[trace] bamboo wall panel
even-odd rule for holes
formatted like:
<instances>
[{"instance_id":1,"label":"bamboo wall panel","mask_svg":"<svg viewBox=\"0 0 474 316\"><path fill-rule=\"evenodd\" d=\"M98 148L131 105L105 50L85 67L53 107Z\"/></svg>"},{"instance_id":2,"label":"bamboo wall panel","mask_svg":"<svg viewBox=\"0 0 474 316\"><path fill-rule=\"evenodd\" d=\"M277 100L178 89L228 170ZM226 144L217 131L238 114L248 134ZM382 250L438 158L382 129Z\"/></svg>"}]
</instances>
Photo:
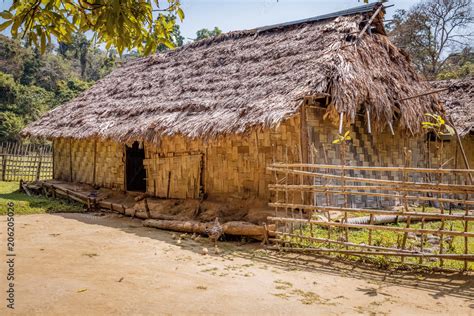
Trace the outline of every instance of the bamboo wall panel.
<instances>
[{"instance_id":1,"label":"bamboo wall panel","mask_svg":"<svg viewBox=\"0 0 474 316\"><path fill-rule=\"evenodd\" d=\"M53 167L54 173L54 179L65 181L70 181L70 157L69 152L70 154L69 148L70 140L63 138L53 139L53 159L54 169Z\"/></svg>"},{"instance_id":2,"label":"bamboo wall panel","mask_svg":"<svg viewBox=\"0 0 474 316\"><path fill-rule=\"evenodd\" d=\"M95 162L95 184L104 187L124 190L124 174L123 145L119 143L111 141L97 140L97 145L95 139L76 140L60 138L54 140L53 144L54 148L54 178L59 180L94 184L94 160Z\"/></svg>"},{"instance_id":3,"label":"bamboo wall panel","mask_svg":"<svg viewBox=\"0 0 474 316\"><path fill-rule=\"evenodd\" d=\"M190 198L199 199L200 185L201 163L201 155L197 154L193 154L165 157L159 157L155 155L145 160L145 166L147 170L147 192L156 196L164 198L178 198L183 199Z\"/></svg>"},{"instance_id":4,"label":"bamboo wall panel","mask_svg":"<svg viewBox=\"0 0 474 316\"><path fill-rule=\"evenodd\" d=\"M232 135L209 141L199 140L188 140L179 136L163 138L159 146L152 144L145 144L146 154L150 160L147 164L147 173L154 174L153 179L149 176L148 191L153 192L152 186L156 185L159 195L163 193L159 188L167 187L167 169L172 171L172 167L166 165L164 171L157 172L154 168L160 163L161 157L166 157L171 155L182 156L189 155L198 157L203 154L203 172L202 176L204 189L210 199L225 199L229 197L242 198L258 198L268 201L269 197L268 185L271 181L272 174L264 168L275 159L284 159L286 155L290 159L297 159L300 142L300 136L299 115L273 129L255 130L243 135ZM181 196L185 195L189 197L195 195L195 189L192 185L197 163L195 159L188 162L183 161L184 164L191 164L188 168L176 163L184 170L189 170L188 179L183 179L181 185L186 187L187 193L180 192ZM187 173L182 173L185 177Z\"/></svg>"}]
</instances>

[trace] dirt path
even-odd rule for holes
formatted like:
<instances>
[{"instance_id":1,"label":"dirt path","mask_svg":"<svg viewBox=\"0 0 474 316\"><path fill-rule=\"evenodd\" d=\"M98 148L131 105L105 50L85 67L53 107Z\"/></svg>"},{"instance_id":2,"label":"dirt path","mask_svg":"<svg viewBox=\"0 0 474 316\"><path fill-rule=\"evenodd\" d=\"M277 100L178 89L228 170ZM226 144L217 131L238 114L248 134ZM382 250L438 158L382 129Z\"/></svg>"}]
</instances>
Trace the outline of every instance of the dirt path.
<instances>
[{"instance_id":1,"label":"dirt path","mask_svg":"<svg viewBox=\"0 0 474 316\"><path fill-rule=\"evenodd\" d=\"M16 217L16 273L16 315L83 315L126 314L130 315L175 314L267 314L292 315L391 314L401 315L446 314L447 309L451 315L474 315L474 278L470 276L433 274L427 275L382 271L331 262L326 259L317 260L260 250L257 245L240 246L236 243L221 243L222 253L216 255L205 238L198 241L183 239L179 245L172 237L172 233L142 227L140 221L109 214L101 217L87 214L61 214L57 215L32 215ZM6 218L0 217L1 257L5 258ZM0 314L11 313L5 307L5 297L0 297ZM2 258L0 268L0 278L5 281L6 265ZM209 248L211 255L200 255L203 246ZM0 295L5 296L5 282L1 281L2 289Z\"/></svg>"}]
</instances>

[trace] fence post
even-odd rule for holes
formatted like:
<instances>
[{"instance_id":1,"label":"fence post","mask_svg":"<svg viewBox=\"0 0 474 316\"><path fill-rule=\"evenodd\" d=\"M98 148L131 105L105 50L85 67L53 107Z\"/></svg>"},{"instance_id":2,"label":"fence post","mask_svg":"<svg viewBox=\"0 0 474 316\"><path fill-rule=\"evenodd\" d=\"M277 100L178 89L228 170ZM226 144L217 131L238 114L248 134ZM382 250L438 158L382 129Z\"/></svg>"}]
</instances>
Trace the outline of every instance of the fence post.
<instances>
[{"instance_id":1,"label":"fence post","mask_svg":"<svg viewBox=\"0 0 474 316\"><path fill-rule=\"evenodd\" d=\"M39 157L38 166L37 165L36 181L39 181L40 177L41 169L42 160L42 156L40 153Z\"/></svg>"},{"instance_id":2,"label":"fence post","mask_svg":"<svg viewBox=\"0 0 474 316\"><path fill-rule=\"evenodd\" d=\"M2 167L1 180L4 181L5 181L6 167L6 156L8 155L2 155Z\"/></svg>"}]
</instances>

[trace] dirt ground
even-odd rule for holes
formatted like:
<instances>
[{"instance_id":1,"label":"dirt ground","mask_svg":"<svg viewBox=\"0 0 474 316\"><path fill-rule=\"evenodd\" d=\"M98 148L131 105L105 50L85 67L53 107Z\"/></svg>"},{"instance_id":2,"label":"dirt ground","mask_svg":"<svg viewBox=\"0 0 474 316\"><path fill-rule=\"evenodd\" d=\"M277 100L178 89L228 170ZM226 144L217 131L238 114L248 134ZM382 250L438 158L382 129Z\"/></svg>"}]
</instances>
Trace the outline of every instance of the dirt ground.
<instances>
[{"instance_id":1,"label":"dirt ground","mask_svg":"<svg viewBox=\"0 0 474 316\"><path fill-rule=\"evenodd\" d=\"M221 253L216 255L206 237L196 241L185 237L179 242L173 238L173 233L142 227L141 221L110 214L99 216L92 214L19 215L16 219L15 312L6 309L5 297L0 297L0 314L37 315L96 315L217 314L339 315L370 314L418 315L431 314L474 315L474 277L460 274L449 275L437 273L425 274L394 271L383 271L357 264L345 264L324 258L311 258L262 250L258 244L241 244L237 242L220 242ZM2 288L0 296L6 296L5 289L6 264L5 259L6 217L0 217L1 258L0 273ZM209 255L201 255L203 247L209 248Z\"/></svg>"}]
</instances>

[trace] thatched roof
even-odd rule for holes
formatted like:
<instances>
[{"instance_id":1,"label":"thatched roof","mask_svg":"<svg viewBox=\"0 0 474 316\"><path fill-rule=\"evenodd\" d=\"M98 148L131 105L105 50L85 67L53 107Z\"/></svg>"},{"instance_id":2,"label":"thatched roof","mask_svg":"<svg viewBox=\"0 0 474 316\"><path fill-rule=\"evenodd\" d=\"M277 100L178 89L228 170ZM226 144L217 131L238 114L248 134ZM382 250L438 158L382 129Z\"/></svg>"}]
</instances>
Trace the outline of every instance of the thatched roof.
<instances>
[{"instance_id":1,"label":"thatched roof","mask_svg":"<svg viewBox=\"0 0 474 316\"><path fill-rule=\"evenodd\" d=\"M352 43L377 5L371 5L345 16L318 19L252 30L231 32L209 39L199 41L165 53L133 60L120 67L75 99L53 110L36 122L29 125L22 134L28 136L84 138L94 136L124 141L139 140L158 141L162 136L179 134L193 138L200 137L208 138L231 133L241 133L255 127L272 127L298 112L304 97L323 92L332 95L332 105L327 108L336 117L342 111L348 121L353 121L357 113L369 107L374 127L385 127L388 121L399 122L399 127L417 133L425 112L437 112L439 108L434 95L397 102L402 98L419 94L431 89L427 83L421 82L403 52L390 43L383 30L382 14L374 21L373 35L365 35L356 43Z\"/></svg>"},{"instance_id":2,"label":"thatched roof","mask_svg":"<svg viewBox=\"0 0 474 316\"><path fill-rule=\"evenodd\" d=\"M437 89L447 88L447 90L441 93L441 98L444 102L447 115L452 119L454 126L460 135L463 136L471 132L474 133L474 77L473 77L463 79L437 81L431 83Z\"/></svg>"}]
</instances>

